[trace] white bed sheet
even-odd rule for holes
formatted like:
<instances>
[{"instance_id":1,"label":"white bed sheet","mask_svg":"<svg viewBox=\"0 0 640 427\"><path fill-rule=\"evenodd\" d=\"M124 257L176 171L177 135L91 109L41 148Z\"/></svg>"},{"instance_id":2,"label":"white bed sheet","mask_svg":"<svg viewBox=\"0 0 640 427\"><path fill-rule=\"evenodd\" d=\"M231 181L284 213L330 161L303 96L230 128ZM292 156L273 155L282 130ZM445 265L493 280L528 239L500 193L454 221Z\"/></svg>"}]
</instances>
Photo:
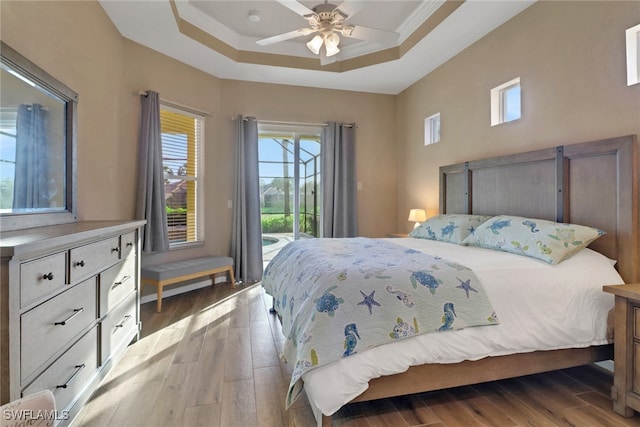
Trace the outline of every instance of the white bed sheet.
<instances>
[{"instance_id":1,"label":"white bed sheet","mask_svg":"<svg viewBox=\"0 0 640 427\"><path fill-rule=\"evenodd\" d=\"M552 266L535 259L503 252L422 239L401 238L393 239L393 243L441 256L473 269L483 284L500 321L499 325L483 326L454 331L425 334L367 350L310 371L303 376L305 390L311 404L328 417L367 389L369 380L406 371L410 366L428 363L456 363L466 360L477 360L485 357L544 350L584 347L612 342L607 333L607 317L614 304L613 295L602 292L602 284L623 284L622 279L613 266L615 262L592 250L586 249L557 265Z\"/></svg>"}]
</instances>

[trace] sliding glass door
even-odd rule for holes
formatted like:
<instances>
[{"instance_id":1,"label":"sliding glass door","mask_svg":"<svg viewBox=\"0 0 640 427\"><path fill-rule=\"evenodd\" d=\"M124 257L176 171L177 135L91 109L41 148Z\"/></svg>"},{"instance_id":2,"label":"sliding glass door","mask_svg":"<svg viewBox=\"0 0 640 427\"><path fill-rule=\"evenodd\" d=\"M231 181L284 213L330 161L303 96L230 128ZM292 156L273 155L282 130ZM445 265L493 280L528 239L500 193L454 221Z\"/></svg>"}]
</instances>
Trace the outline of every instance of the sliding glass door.
<instances>
[{"instance_id":1,"label":"sliding glass door","mask_svg":"<svg viewBox=\"0 0 640 427\"><path fill-rule=\"evenodd\" d=\"M319 237L320 230L320 128L293 129L261 124L259 134L259 156L261 212L263 236L263 245L267 246L278 243L305 238Z\"/></svg>"}]
</instances>

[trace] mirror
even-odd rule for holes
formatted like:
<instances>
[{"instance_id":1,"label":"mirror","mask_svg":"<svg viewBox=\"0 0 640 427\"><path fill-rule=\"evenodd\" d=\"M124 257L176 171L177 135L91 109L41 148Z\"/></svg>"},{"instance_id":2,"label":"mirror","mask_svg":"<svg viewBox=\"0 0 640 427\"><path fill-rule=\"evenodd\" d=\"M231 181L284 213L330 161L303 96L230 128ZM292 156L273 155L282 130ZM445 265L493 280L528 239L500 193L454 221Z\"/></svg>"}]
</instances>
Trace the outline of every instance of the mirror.
<instances>
[{"instance_id":1,"label":"mirror","mask_svg":"<svg viewBox=\"0 0 640 427\"><path fill-rule=\"evenodd\" d=\"M75 171L77 94L1 41L0 91L0 230L5 231L66 223L76 221L76 200Z\"/></svg>"}]
</instances>

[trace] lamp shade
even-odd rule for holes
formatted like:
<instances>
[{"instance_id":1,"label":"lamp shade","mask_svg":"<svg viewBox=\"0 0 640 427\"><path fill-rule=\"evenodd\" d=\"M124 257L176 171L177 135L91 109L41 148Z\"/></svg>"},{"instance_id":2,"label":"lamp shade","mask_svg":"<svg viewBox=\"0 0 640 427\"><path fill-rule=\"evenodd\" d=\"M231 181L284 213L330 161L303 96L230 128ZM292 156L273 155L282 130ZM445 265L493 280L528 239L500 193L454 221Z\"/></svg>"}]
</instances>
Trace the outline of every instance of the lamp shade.
<instances>
[{"instance_id":1,"label":"lamp shade","mask_svg":"<svg viewBox=\"0 0 640 427\"><path fill-rule=\"evenodd\" d=\"M311 41L306 44L310 51L311 51L315 54L319 54L320 50L321 47L323 43L323 39L321 35L316 35Z\"/></svg>"},{"instance_id":2,"label":"lamp shade","mask_svg":"<svg viewBox=\"0 0 640 427\"><path fill-rule=\"evenodd\" d=\"M332 56L340 52L340 50L338 47L340 40L338 35L334 33L330 33L332 34L327 35L325 39L325 43L326 55L328 57Z\"/></svg>"},{"instance_id":3,"label":"lamp shade","mask_svg":"<svg viewBox=\"0 0 640 427\"><path fill-rule=\"evenodd\" d=\"M336 46L332 46L334 47L325 44L326 52L326 56L329 57L335 55L340 52L340 49Z\"/></svg>"},{"instance_id":4,"label":"lamp shade","mask_svg":"<svg viewBox=\"0 0 640 427\"><path fill-rule=\"evenodd\" d=\"M408 221L415 222L422 222L426 220L426 213L424 209L411 209L409 215Z\"/></svg>"}]
</instances>

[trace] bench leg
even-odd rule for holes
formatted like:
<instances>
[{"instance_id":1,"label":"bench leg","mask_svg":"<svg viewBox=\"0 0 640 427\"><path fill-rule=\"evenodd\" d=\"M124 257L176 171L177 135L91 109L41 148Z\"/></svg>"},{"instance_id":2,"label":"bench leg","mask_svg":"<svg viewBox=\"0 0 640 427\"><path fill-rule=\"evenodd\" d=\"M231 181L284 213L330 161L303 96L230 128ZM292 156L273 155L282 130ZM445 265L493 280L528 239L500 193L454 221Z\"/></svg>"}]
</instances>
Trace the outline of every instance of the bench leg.
<instances>
[{"instance_id":1,"label":"bench leg","mask_svg":"<svg viewBox=\"0 0 640 427\"><path fill-rule=\"evenodd\" d=\"M157 285L157 312L160 313L161 311L162 301L162 297L163 285L159 283Z\"/></svg>"},{"instance_id":2,"label":"bench leg","mask_svg":"<svg viewBox=\"0 0 640 427\"><path fill-rule=\"evenodd\" d=\"M230 267L228 269L229 279L231 283L233 288L237 287L236 286L233 269L234 268Z\"/></svg>"}]
</instances>

